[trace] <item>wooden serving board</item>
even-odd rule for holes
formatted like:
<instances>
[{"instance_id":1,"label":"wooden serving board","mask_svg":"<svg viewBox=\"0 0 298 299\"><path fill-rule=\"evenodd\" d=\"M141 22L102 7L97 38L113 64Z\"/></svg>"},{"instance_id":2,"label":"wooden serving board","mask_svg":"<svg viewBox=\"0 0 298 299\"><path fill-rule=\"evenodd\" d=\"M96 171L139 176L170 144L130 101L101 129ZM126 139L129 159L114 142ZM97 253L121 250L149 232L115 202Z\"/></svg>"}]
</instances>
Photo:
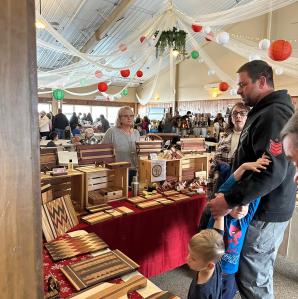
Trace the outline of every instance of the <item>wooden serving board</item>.
<instances>
[{"instance_id":1,"label":"wooden serving board","mask_svg":"<svg viewBox=\"0 0 298 299\"><path fill-rule=\"evenodd\" d=\"M163 192L164 196L170 196L180 194L178 191L174 190L171 190Z\"/></svg>"},{"instance_id":2,"label":"wooden serving board","mask_svg":"<svg viewBox=\"0 0 298 299\"><path fill-rule=\"evenodd\" d=\"M121 297L126 295L129 292L134 291L138 289L143 288L147 286L147 280L144 276L140 275L136 275L125 282L119 284L115 284L111 286L104 289L103 290L102 285L98 285L87 289L87 290L83 291L78 294L71 297L69 298L78 299L117 299Z\"/></svg>"},{"instance_id":3,"label":"wooden serving board","mask_svg":"<svg viewBox=\"0 0 298 299\"><path fill-rule=\"evenodd\" d=\"M129 168L131 165L131 163L127 162L112 162L114 163L109 163L105 165L106 168L111 169L125 168Z\"/></svg>"},{"instance_id":4,"label":"wooden serving board","mask_svg":"<svg viewBox=\"0 0 298 299\"><path fill-rule=\"evenodd\" d=\"M123 216L124 213L119 210L115 209L108 209L110 210L105 210L105 213L107 213L113 216L114 217L118 217Z\"/></svg>"},{"instance_id":5,"label":"wooden serving board","mask_svg":"<svg viewBox=\"0 0 298 299\"><path fill-rule=\"evenodd\" d=\"M78 255L96 251L108 248L108 245L102 240L94 233L89 233L89 234L72 238L54 241L45 244L45 246L49 252L51 256L54 261L73 257Z\"/></svg>"},{"instance_id":6,"label":"wooden serving board","mask_svg":"<svg viewBox=\"0 0 298 299\"><path fill-rule=\"evenodd\" d=\"M158 193L157 194L149 195L148 194L145 198L148 200L151 200L163 197L163 195Z\"/></svg>"},{"instance_id":7,"label":"wooden serving board","mask_svg":"<svg viewBox=\"0 0 298 299\"><path fill-rule=\"evenodd\" d=\"M140 266L130 259L119 250L115 250L84 261L63 267L61 270L76 290L81 290L90 286L119 277L123 275L131 272L137 269Z\"/></svg>"},{"instance_id":8,"label":"wooden serving board","mask_svg":"<svg viewBox=\"0 0 298 299\"><path fill-rule=\"evenodd\" d=\"M127 201L132 202L130 203L137 204L143 202L150 200L149 199L139 196L135 196L137 197L128 198Z\"/></svg>"},{"instance_id":9,"label":"wooden serving board","mask_svg":"<svg viewBox=\"0 0 298 299\"><path fill-rule=\"evenodd\" d=\"M134 211L124 206L119 206L121 207L117 207L117 211L118 210L124 213L125 214L130 214L134 213Z\"/></svg>"},{"instance_id":10,"label":"wooden serving board","mask_svg":"<svg viewBox=\"0 0 298 299\"><path fill-rule=\"evenodd\" d=\"M190 198L190 197L184 194L179 194L177 195L169 196L168 198L172 200L177 201L188 199Z\"/></svg>"},{"instance_id":11,"label":"wooden serving board","mask_svg":"<svg viewBox=\"0 0 298 299\"><path fill-rule=\"evenodd\" d=\"M98 212L85 216L81 217L82 221L83 221L91 225L107 220L113 218L113 216L107 213L103 212Z\"/></svg>"},{"instance_id":12,"label":"wooden serving board","mask_svg":"<svg viewBox=\"0 0 298 299\"><path fill-rule=\"evenodd\" d=\"M171 200L167 198L161 198L154 200L162 204L163 205L169 205L174 203L176 201Z\"/></svg>"},{"instance_id":13,"label":"wooden serving board","mask_svg":"<svg viewBox=\"0 0 298 299\"><path fill-rule=\"evenodd\" d=\"M157 201L153 200L152 201L148 201L137 204L137 208L138 207L142 209L150 208L156 206L160 205L162 204Z\"/></svg>"},{"instance_id":14,"label":"wooden serving board","mask_svg":"<svg viewBox=\"0 0 298 299\"><path fill-rule=\"evenodd\" d=\"M165 291L160 291L162 292L158 292L147 297L145 298L148 299L179 299L181 298L169 292Z\"/></svg>"},{"instance_id":15,"label":"wooden serving board","mask_svg":"<svg viewBox=\"0 0 298 299\"><path fill-rule=\"evenodd\" d=\"M94 213L102 211L109 209L113 208L112 207L112 206L105 204L99 204L101 205L97 205L86 207L86 210L90 212L90 213Z\"/></svg>"}]
</instances>

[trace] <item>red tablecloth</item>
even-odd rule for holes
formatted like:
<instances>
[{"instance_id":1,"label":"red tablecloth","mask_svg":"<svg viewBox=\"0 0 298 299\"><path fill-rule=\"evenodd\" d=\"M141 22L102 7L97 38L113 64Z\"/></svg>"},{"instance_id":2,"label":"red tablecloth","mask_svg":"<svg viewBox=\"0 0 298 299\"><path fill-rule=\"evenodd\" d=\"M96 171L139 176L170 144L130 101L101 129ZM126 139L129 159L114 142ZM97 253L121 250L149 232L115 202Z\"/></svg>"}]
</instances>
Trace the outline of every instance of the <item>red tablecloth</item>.
<instances>
[{"instance_id":1,"label":"red tablecloth","mask_svg":"<svg viewBox=\"0 0 298 299\"><path fill-rule=\"evenodd\" d=\"M140 265L139 271L146 277L151 277L178 267L185 263L188 252L187 246L189 240L196 232L201 215L206 203L205 196L193 196L192 198L166 206L159 206L144 210L140 210L130 203L126 201L114 202L110 204L115 207L124 205L134 210L134 214L124 216L105 221L94 225L81 224L74 229L84 229L89 232L94 232L106 242L111 249L118 249L120 250Z\"/></svg>"}]
</instances>

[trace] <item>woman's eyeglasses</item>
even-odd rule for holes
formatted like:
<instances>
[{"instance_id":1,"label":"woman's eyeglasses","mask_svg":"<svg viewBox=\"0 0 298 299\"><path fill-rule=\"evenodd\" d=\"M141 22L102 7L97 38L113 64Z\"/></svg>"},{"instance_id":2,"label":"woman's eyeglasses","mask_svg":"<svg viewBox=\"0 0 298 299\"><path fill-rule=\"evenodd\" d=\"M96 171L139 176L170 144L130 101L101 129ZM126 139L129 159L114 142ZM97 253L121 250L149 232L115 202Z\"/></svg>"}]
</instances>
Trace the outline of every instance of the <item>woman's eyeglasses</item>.
<instances>
[{"instance_id":1,"label":"woman's eyeglasses","mask_svg":"<svg viewBox=\"0 0 298 299\"><path fill-rule=\"evenodd\" d=\"M135 116L132 114L130 115L121 115L121 117L128 118L133 118Z\"/></svg>"},{"instance_id":2,"label":"woman's eyeglasses","mask_svg":"<svg viewBox=\"0 0 298 299\"><path fill-rule=\"evenodd\" d=\"M235 111L232 113L232 117L235 117L233 118L237 117L238 113L241 117L243 117L247 116L247 112L245 111Z\"/></svg>"}]
</instances>

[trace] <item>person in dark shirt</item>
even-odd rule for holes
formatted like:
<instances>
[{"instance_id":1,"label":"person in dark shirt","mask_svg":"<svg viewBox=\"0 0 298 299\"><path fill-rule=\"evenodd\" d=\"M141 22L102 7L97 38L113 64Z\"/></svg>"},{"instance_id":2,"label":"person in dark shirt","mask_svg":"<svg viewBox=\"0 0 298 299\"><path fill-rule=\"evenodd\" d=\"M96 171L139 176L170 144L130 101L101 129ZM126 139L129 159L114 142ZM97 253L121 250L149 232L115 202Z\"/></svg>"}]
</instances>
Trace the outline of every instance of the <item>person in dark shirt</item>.
<instances>
[{"instance_id":1,"label":"person in dark shirt","mask_svg":"<svg viewBox=\"0 0 298 299\"><path fill-rule=\"evenodd\" d=\"M189 243L189 253L187 258L187 262L190 268L196 272L196 276L191 283L188 294L188 299L222 299L222 273L220 260L225 251L225 248L222 235L223 235L223 231L217 231L217 222L212 229L206 229L195 235L191 239Z\"/></svg>"},{"instance_id":2,"label":"person in dark shirt","mask_svg":"<svg viewBox=\"0 0 298 299\"><path fill-rule=\"evenodd\" d=\"M73 112L73 114L71 118L70 119L70 123L69 121L71 129L72 130L76 128L76 127L79 123L79 119L76 114L76 112Z\"/></svg>"},{"instance_id":3,"label":"person in dark shirt","mask_svg":"<svg viewBox=\"0 0 298 299\"><path fill-rule=\"evenodd\" d=\"M104 134L110 127L109 121L104 117L105 116L101 114L100 117L101 126L101 130Z\"/></svg>"},{"instance_id":4,"label":"person in dark shirt","mask_svg":"<svg viewBox=\"0 0 298 299\"><path fill-rule=\"evenodd\" d=\"M65 139L65 129L68 125L69 127L69 122L66 116L62 113L62 109L58 109L58 113L59 114L55 115L53 124L54 128L58 135L59 139Z\"/></svg>"}]
</instances>

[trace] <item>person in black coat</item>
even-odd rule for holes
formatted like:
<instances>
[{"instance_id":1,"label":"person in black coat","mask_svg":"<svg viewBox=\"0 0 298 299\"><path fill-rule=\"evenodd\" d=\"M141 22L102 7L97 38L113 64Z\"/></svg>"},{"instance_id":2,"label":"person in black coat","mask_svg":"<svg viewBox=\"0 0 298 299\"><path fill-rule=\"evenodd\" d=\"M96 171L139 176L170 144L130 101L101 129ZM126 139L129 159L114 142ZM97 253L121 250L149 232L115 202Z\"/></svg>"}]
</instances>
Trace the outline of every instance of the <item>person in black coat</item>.
<instances>
[{"instance_id":1,"label":"person in black coat","mask_svg":"<svg viewBox=\"0 0 298 299\"><path fill-rule=\"evenodd\" d=\"M53 123L54 130L57 132L59 140L60 139L65 139L65 129L68 125L69 127L69 122L66 116L62 113L62 109L58 109L58 113L59 114L55 115Z\"/></svg>"}]
</instances>

